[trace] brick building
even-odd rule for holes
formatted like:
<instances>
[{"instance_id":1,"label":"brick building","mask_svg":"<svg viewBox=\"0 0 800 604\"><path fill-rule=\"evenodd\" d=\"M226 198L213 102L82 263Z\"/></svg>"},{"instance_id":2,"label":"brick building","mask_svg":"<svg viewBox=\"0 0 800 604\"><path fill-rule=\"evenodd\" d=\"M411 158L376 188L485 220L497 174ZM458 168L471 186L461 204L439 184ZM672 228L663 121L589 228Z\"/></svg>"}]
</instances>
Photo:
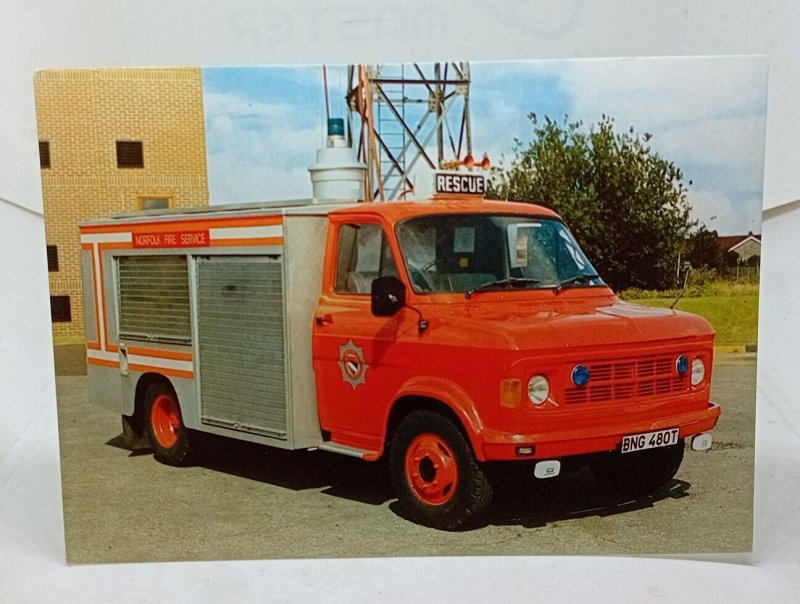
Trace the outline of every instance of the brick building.
<instances>
[{"instance_id":1,"label":"brick building","mask_svg":"<svg viewBox=\"0 0 800 604\"><path fill-rule=\"evenodd\" d=\"M35 88L54 339L56 343L79 342L84 337L81 275L79 223L114 213L160 207L189 207L209 204L201 71L197 68L163 69L101 69L41 71L35 75Z\"/></svg>"}]
</instances>

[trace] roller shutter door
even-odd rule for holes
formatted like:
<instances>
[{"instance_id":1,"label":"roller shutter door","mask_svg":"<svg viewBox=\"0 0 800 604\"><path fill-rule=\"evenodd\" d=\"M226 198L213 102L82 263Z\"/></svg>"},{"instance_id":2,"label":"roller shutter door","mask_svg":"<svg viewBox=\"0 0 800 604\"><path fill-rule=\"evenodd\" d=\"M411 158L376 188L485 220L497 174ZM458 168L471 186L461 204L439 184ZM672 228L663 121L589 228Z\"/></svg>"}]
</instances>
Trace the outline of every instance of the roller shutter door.
<instances>
[{"instance_id":1,"label":"roller shutter door","mask_svg":"<svg viewBox=\"0 0 800 604\"><path fill-rule=\"evenodd\" d=\"M122 338L164 341L189 342L191 338L191 327L187 260L185 256L127 256L118 258L117 263L119 286L119 331Z\"/></svg>"},{"instance_id":2,"label":"roller shutter door","mask_svg":"<svg viewBox=\"0 0 800 604\"><path fill-rule=\"evenodd\" d=\"M282 287L282 264L280 258L268 257L201 257L197 259L198 315L198 345L202 418L204 423L282 438L286 437L287 422L283 292Z\"/></svg>"}]
</instances>

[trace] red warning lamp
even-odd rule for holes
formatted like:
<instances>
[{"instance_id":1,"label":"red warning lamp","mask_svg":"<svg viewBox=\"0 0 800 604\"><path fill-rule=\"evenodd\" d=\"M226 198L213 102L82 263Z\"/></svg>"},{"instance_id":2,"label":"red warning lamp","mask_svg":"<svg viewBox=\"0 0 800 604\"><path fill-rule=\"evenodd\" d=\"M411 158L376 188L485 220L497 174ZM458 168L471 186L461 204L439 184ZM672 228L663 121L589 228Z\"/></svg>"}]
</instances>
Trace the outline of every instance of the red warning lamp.
<instances>
[{"instance_id":1,"label":"red warning lamp","mask_svg":"<svg viewBox=\"0 0 800 604\"><path fill-rule=\"evenodd\" d=\"M473 155L468 154L461 160L456 159L447 161L443 161L440 165L441 169L448 170L457 170L462 166L466 167L467 170L471 171L475 168L479 168L487 171L491 166L491 162L488 156L485 152L481 162L476 163Z\"/></svg>"}]
</instances>

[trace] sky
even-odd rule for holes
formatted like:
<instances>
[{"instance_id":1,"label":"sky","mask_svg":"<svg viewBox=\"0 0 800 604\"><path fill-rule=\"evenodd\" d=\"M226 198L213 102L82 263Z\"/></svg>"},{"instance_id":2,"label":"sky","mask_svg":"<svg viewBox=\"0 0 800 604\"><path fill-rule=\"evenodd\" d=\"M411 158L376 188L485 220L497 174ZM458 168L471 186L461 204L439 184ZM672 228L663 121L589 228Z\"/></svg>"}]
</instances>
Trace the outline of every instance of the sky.
<instances>
[{"instance_id":1,"label":"sky","mask_svg":"<svg viewBox=\"0 0 800 604\"><path fill-rule=\"evenodd\" d=\"M527 115L534 113L561 121L566 114L571 121L582 120L587 129L605 114L613 117L619 133L633 127L638 134L651 133L651 149L683 170L694 217L721 235L760 232L767 95L767 61L752 57L628 59L471 63L470 97L474 155L488 154L494 165L511 164L515 139L529 143L533 132ZM291 67L204 68L203 77L211 204L302 198L312 195L308 167L315 162L315 152L325 141L325 99L321 66ZM332 116L346 117L346 66L328 66L328 92Z\"/></svg>"}]
</instances>

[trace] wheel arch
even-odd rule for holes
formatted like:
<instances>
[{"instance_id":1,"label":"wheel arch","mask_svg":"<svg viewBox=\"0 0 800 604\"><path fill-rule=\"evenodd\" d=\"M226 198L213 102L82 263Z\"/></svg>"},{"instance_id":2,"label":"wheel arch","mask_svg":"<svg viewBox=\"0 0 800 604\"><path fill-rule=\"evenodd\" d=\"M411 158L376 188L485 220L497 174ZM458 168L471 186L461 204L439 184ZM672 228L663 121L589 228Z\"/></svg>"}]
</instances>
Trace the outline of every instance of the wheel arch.
<instances>
[{"instance_id":1,"label":"wheel arch","mask_svg":"<svg viewBox=\"0 0 800 604\"><path fill-rule=\"evenodd\" d=\"M163 384L171 389L179 405L180 401L177 396L177 391L174 384L167 377L162 374L154 372L149 372L141 375L138 380L136 385L134 397L134 412L132 416L123 416L123 422L127 421L136 436L143 436L145 432L146 396L147 392L151 385L158 383Z\"/></svg>"},{"instance_id":2,"label":"wheel arch","mask_svg":"<svg viewBox=\"0 0 800 604\"><path fill-rule=\"evenodd\" d=\"M437 378L430 380L416 379L406 384L395 397L387 415L383 443L384 450L392 439L397 427L404 417L416 410L428 410L438 413L451 421L467 438L477 459L484 462L484 457L480 437L483 426L475 404L466 392L457 384Z\"/></svg>"}]
</instances>

